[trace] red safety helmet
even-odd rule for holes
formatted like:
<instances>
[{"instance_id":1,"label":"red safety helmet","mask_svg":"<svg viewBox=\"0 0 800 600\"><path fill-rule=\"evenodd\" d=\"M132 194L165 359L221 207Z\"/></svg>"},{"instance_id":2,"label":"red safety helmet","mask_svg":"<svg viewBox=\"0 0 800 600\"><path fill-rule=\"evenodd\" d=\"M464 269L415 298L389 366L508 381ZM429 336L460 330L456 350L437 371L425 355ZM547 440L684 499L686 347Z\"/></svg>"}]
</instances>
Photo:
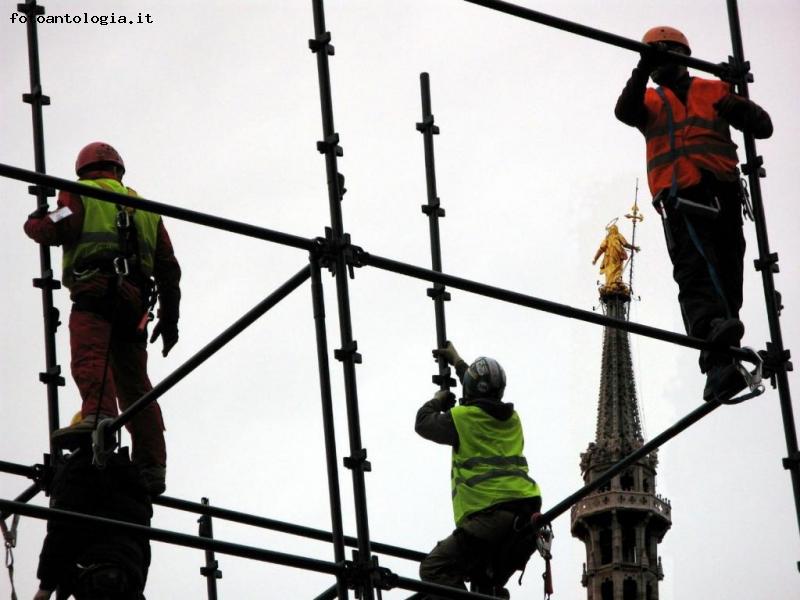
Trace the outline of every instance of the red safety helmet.
<instances>
[{"instance_id":1,"label":"red safety helmet","mask_svg":"<svg viewBox=\"0 0 800 600\"><path fill-rule=\"evenodd\" d=\"M110 145L103 142L92 142L84 147L79 153L76 160L75 169L78 175L86 168L97 163L111 163L121 167L123 174L125 171L125 165L119 153Z\"/></svg>"},{"instance_id":2,"label":"red safety helmet","mask_svg":"<svg viewBox=\"0 0 800 600\"><path fill-rule=\"evenodd\" d=\"M685 48L689 55L691 55L691 49L687 38L682 32L674 28L667 26L658 26L652 28L645 33L641 41L646 44L652 44L662 42L667 42L679 44Z\"/></svg>"}]
</instances>

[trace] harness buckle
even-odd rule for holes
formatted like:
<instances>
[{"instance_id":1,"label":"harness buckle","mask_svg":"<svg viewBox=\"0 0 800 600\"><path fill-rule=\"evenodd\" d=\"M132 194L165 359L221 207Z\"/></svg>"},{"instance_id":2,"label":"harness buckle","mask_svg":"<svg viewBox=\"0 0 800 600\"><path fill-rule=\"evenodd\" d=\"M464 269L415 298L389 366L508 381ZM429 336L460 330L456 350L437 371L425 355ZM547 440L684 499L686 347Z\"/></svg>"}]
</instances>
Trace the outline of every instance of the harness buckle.
<instances>
[{"instance_id":1,"label":"harness buckle","mask_svg":"<svg viewBox=\"0 0 800 600\"><path fill-rule=\"evenodd\" d=\"M120 256L115 258L114 258L112 262L115 274L122 277L127 276L130 272L128 260L127 258Z\"/></svg>"},{"instance_id":2,"label":"harness buckle","mask_svg":"<svg viewBox=\"0 0 800 600\"><path fill-rule=\"evenodd\" d=\"M117 212L116 219L116 225L118 230L126 231L131 228L131 215L125 209L121 209Z\"/></svg>"}]
</instances>

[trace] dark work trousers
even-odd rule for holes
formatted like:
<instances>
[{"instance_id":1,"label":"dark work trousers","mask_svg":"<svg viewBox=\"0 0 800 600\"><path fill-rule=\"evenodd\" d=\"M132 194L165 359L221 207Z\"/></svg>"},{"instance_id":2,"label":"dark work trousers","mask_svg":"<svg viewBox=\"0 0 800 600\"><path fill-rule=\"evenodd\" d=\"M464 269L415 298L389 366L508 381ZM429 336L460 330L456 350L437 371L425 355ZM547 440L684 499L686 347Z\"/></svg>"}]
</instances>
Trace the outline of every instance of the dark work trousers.
<instances>
[{"instance_id":1,"label":"dark work trousers","mask_svg":"<svg viewBox=\"0 0 800 600\"><path fill-rule=\"evenodd\" d=\"M678 191L678 197L711 206L715 195L719 199L720 211L716 218L712 218L690 214L669 204L666 208L668 230L667 245L673 268L673 277L679 287L678 297L687 334L704 340L710 332L710 321L716 318L738 318L742 303L743 265L745 242L742 228L741 193L738 181L730 182L719 182L711 177L712 181ZM717 280L716 285L712 275L712 268ZM691 234L689 224L694 231L694 240ZM705 255L701 254L698 244Z\"/></svg>"},{"instance_id":2,"label":"dark work trousers","mask_svg":"<svg viewBox=\"0 0 800 600\"><path fill-rule=\"evenodd\" d=\"M433 550L420 564L420 579L424 581L466 590L465 582L472 574L488 567L488 561L495 557L514 535L514 520L521 512L498 507L477 512L465 518L460 525L451 535L437 543ZM437 596L426 596L427 600L445 600ZM503 581L496 584L505 585ZM529 517L533 510L526 514Z\"/></svg>"},{"instance_id":3,"label":"dark work trousers","mask_svg":"<svg viewBox=\"0 0 800 600\"><path fill-rule=\"evenodd\" d=\"M93 310L80 310L81 302L76 302L70 315L69 325L71 350L71 371L83 401L81 411L84 418L97 413L98 405L101 416L114 417L118 414L117 403L123 411L153 388L147 373L146 333L136 334L135 322L143 309L129 310L124 301L118 299L114 317L113 337L110 316ZM159 405L154 401L133 418L126 426L131 435L133 446L133 459L139 466L166 465L166 452L163 421ZM103 380L107 356L108 366Z\"/></svg>"}]
</instances>

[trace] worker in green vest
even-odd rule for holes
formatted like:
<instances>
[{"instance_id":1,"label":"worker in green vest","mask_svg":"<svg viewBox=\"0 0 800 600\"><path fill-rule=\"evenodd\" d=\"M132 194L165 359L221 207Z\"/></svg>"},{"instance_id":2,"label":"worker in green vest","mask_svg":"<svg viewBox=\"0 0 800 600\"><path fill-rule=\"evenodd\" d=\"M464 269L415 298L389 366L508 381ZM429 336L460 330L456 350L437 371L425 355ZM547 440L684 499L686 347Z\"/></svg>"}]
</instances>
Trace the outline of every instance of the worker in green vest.
<instances>
[{"instance_id":1,"label":"worker in green vest","mask_svg":"<svg viewBox=\"0 0 800 600\"><path fill-rule=\"evenodd\" d=\"M425 439L452 447L451 489L456 529L450 536L439 542L420 565L420 577L424 581L465 589L465 579L482 591L486 589L475 585L477 581L492 583L491 593L507 593L501 588L516 569L524 567L536 544L519 556L518 532L530 531L530 517L541 510L540 486L529 476L527 461L523 454L524 440L520 419L512 404L502 401L506 383L505 373L497 360L482 356L469 365L461 358L451 342L445 348L434 350L434 356L443 357L454 367L463 387L463 398L455 406L455 396L447 390L440 390L417 411L415 431Z\"/></svg>"},{"instance_id":2,"label":"worker in green vest","mask_svg":"<svg viewBox=\"0 0 800 600\"><path fill-rule=\"evenodd\" d=\"M178 341L181 270L162 219L159 215L99 200L88 193L81 195L62 190L59 194L56 209L48 213L46 205L29 216L24 226L25 233L37 243L63 247L62 281L69 290L73 305L69 320L72 374L82 398L81 412L71 425L55 431L52 440L59 447L72 449L86 443L99 421L117 416L119 408L124 410L152 389L147 370L147 326L156 290L159 304L158 319L150 340L162 339L164 358ZM162 415L158 403L152 402L127 424L133 443L133 461L138 466L147 487L154 496L165 491L166 453ZM126 168L120 154L106 142L92 142L79 151L75 167L81 185L136 197L136 192L121 182Z\"/></svg>"}]
</instances>

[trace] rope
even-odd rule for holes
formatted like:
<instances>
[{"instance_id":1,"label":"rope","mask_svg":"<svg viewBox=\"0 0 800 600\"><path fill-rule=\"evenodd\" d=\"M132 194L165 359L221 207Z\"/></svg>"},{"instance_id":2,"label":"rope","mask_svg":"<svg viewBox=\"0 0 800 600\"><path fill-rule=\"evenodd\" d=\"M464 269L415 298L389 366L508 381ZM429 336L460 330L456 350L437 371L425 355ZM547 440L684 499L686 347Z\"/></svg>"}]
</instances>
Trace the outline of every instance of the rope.
<instances>
[{"instance_id":1,"label":"rope","mask_svg":"<svg viewBox=\"0 0 800 600\"><path fill-rule=\"evenodd\" d=\"M12 518L12 525L9 530L4 520L0 520L0 529L3 535L5 547L5 565L8 571L11 588L11 600L18 600L16 593L14 581L14 562L13 549L16 545L17 535L17 531L19 520L19 515L15 514Z\"/></svg>"}]
</instances>

